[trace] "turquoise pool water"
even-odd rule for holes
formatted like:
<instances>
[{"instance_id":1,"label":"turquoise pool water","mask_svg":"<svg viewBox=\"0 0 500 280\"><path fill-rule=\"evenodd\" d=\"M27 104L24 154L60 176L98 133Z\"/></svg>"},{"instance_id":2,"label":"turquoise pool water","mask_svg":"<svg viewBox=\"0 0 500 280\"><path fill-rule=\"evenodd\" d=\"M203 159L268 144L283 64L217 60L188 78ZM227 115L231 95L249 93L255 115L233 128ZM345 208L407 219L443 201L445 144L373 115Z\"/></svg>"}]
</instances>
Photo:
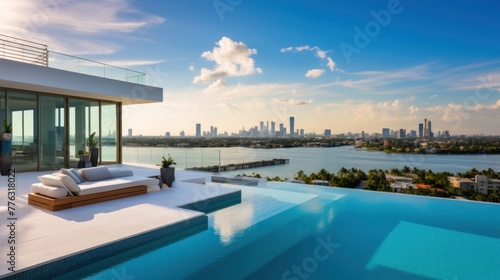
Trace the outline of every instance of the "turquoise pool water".
<instances>
[{"instance_id":1,"label":"turquoise pool water","mask_svg":"<svg viewBox=\"0 0 500 280\"><path fill-rule=\"evenodd\" d=\"M171 244L166 241L154 242L62 276L61 279L285 279L498 279L500 272L500 205L376 192L269 182L265 187L242 187L242 203L209 214L209 229Z\"/></svg>"}]
</instances>

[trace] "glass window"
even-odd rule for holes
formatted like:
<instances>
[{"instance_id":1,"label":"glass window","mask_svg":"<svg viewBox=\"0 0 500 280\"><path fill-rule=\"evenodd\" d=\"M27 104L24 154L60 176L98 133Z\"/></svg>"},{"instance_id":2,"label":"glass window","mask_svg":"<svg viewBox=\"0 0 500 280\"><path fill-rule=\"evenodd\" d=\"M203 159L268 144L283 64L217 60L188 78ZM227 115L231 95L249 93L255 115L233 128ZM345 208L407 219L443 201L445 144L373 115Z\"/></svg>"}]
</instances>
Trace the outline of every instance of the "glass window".
<instances>
[{"instance_id":1,"label":"glass window","mask_svg":"<svg viewBox=\"0 0 500 280\"><path fill-rule=\"evenodd\" d=\"M40 96L40 166L39 170L56 170L65 167L65 132L64 119L65 117L64 98L48 96Z\"/></svg>"},{"instance_id":2,"label":"glass window","mask_svg":"<svg viewBox=\"0 0 500 280\"><path fill-rule=\"evenodd\" d=\"M8 114L7 119L10 119L12 124L12 131L13 167L20 171L28 171L37 170L38 166L37 152L39 148L38 144L37 123L37 95L24 93L8 92Z\"/></svg>"},{"instance_id":3,"label":"glass window","mask_svg":"<svg viewBox=\"0 0 500 280\"><path fill-rule=\"evenodd\" d=\"M82 100L76 99L69 99L68 121L69 137L70 141L69 150L69 167L77 167L79 158L79 152L90 152L86 145L86 141L91 133L96 132L95 138L99 143L99 105L97 101Z\"/></svg>"},{"instance_id":4,"label":"glass window","mask_svg":"<svg viewBox=\"0 0 500 280\"><path fill-rule=\"evenodd\" d=\"M118 139L117 130L118 132L117 121L117 104L111 103L101 102L101 126L102 130L101 145L101 158L103 162L118 162L118 147L117 145Z\"/></svg>"}]
</instances>

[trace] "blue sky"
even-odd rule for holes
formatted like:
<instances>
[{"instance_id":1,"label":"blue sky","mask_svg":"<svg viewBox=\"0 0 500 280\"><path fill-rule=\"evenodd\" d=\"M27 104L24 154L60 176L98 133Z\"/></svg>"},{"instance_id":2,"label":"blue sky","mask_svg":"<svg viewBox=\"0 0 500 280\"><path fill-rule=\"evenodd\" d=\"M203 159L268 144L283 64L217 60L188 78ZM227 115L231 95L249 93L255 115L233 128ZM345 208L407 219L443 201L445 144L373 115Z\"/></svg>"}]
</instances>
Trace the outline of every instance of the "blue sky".
<instances>
[{"instance_id":1,"label":"blue sky","mask_svg":"<svg viewBox=\"0 0 500 280\"><path fill-rule=\"evenodd\" d=\"M176 136L183 129L187 135L194 135L196 123L201 123L204 131L215 125L219 132L232 132L258 125L260 121L273 121L287 125L289 116L295 116L295 127L318 133L331 128L333 133L356 132L381 132L381 128L416 130L425 117L432 120L434 131L449 130L451 134L471 134L500 135L500 35L499 5L494 1L461 1L457 2L404 0L398 1L317 1L199 0L152 1L100 0L79 1L61 0L33 1L1 1L0 33L47 44L50 50L84 57L148 73L148 84L164 87L164 103L124 107L124 129L133 128L134 134L159 135L167 131Z\"/></svg>"}]
</instances>

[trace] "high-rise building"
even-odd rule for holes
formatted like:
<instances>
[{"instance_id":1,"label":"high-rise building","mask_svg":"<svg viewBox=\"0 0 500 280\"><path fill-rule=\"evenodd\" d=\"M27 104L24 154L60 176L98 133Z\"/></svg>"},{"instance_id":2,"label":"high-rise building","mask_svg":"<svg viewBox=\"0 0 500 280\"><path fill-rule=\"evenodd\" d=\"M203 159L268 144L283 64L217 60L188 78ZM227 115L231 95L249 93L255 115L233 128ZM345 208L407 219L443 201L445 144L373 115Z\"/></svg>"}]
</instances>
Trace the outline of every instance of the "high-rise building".
<instances>
[{"instance_id":1,"label":"high-rise building","mask_svg":"<svg viewBox=\"0 0 500 280\"><path fill-rule=\"evenodd\" d=\"M279 125L280 131L279 129L280 135L281 136L285 136L286 132L286 131L283 124L281 122Z\"/></svg>"},{"instance_id":2,"label":"high-rise building","mask_svg":"<svg viewBox=\"0 0 500 280\"><path fill-rule=\"evenodd\" d=\"M424 136L423 133L424 129L423 131L423 123L419 123L419 128L418 133L419 131L418 137L421 138Z\"/></svg>"},{"instance_id":3,"label":"high-rise building","mask_svg":"<svg viewBox=\"0 0 500 280\"><path fill-rule=\"evenodd\" d=\"M432 129L431 122L429 119L428 124L428 128L427 126L428 132L427 137L429 138L433 138L433 134Z\"/></svg>"},{"instance_id":4,"label":"high-rise building","mask_svg":"<svg viewBox=\"0 0 500 280\"><path fill-rule=\"evenodd\" d=\"M271 121L271 135L274 136L275 134L275 122L273 121Z\"/></svg>"},{"instance_id":5,"label":"high-rise building","mask_svg":"<svg viewBox=\"0 0 500 280\"><path fill-rule=\"evenodd\" d=\"M361 139L365 139L365 133L363 130L361 133Z\"/></svg>"},{"instance_id":6,"label":"high-rise building","mask_svg":"<svg viewBox=\"0 0 500 280\"><path fill-rule=\"evenodd\" d=\"M326 138L331 138L332 135L331 130L332 129L325 129L324 136Z\"/></svg>"},{"instance_id":7,"label":"high-rise building","mask_svg":"<svg viewBox=\"0 0 500 280\"><path fill-rule=\"evenodd\" d=\"M196 125L196 137L201 137L201 125L202 124L198 123Z\"/></svg>"},{"instance_id":8,"label":"high-rise building","mask_svg":"<svg viewBox=\"0 0 500 280\"><path fill-rule=\"evenodd\" d=\"M289 120L290 122L290 137L293 137L294 135L294 118L292 115Z\"/></svg>"},{"instance_id":9,"label":"high-rise building","mask_svg":"<svg viewBox=\"0 0 500 280\"><path fill-rule=\"evenodd\" d=\"M300 137L304 137L304 133L305 135L304 130L305 129L300 129L300 135L299 133Z\"/></svg>"},{"instance_id":10,"label":"high-rise building","mask_svg":"<svg viewBox=\"0 0 500 280\"><path fill-rule=\"evenodd\" d=\"M259 130L262 134L264 130L264 122L262 121L260 121L260 125Z\"/></svg>"},{"instance_id":11,"label":"high-rise building","mask_svg":"<svg viewBox=\"0 0 500 280\"><path fill-rule=\"evenodd\" d=\"M130 127L128 130L128 137L132 137L133 136L132 131L132 130Z\"/></svg>"},{"instance_id":12,"label":"high-rise building","mask_svg":"<svg viewBox=\"0 0 500 280\"><path fill-rule=\"evenodd\" d=\"M400 129L399 132L398 136L400 136L397 138L401 139L406 138L406 129Z\"/></svg>"},{"instance_id":13,"label":"high-rise building","mask_svg":"<svg viewBox=\"0 0 500 280\"><path fill-rule=\"evenodd\" d=\"M382 131L382 136L385 137L389 137L390 133L390 129L388 128L383 128Z\"/></svg>"},{"instance_id":14,"label":"high-rise building","mask_svg":"<svg viewBox=\"0 0 500 280\"><path fill-rule=\"evenodd\" d=\"M429 137L428 130L428 125L427 120L425 117L424 124L424 138L428 138Z\"/></svg>"}]
</instances>

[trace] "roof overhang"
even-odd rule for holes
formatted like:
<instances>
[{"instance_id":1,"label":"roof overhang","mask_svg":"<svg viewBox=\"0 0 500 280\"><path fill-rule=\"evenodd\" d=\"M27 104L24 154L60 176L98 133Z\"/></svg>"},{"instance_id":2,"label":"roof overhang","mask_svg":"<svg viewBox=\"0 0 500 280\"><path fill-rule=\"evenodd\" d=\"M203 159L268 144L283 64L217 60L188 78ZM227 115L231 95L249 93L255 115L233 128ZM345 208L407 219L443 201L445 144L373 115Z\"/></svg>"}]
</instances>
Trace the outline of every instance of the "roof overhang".
<instances>
[{"instance_id":1,"label":"roof overhang","mask_svg":"<svg viewBox=\"0 0 500 280\"><path fill-rule=\"evenodd\" d=\"M163 89L161 88L127 82L73 72L47 67L9 60L0 59L0 87L36 92L95 99L105 101L120 102L125 105L163 102Z\"/></svg>"}]
</instances>

